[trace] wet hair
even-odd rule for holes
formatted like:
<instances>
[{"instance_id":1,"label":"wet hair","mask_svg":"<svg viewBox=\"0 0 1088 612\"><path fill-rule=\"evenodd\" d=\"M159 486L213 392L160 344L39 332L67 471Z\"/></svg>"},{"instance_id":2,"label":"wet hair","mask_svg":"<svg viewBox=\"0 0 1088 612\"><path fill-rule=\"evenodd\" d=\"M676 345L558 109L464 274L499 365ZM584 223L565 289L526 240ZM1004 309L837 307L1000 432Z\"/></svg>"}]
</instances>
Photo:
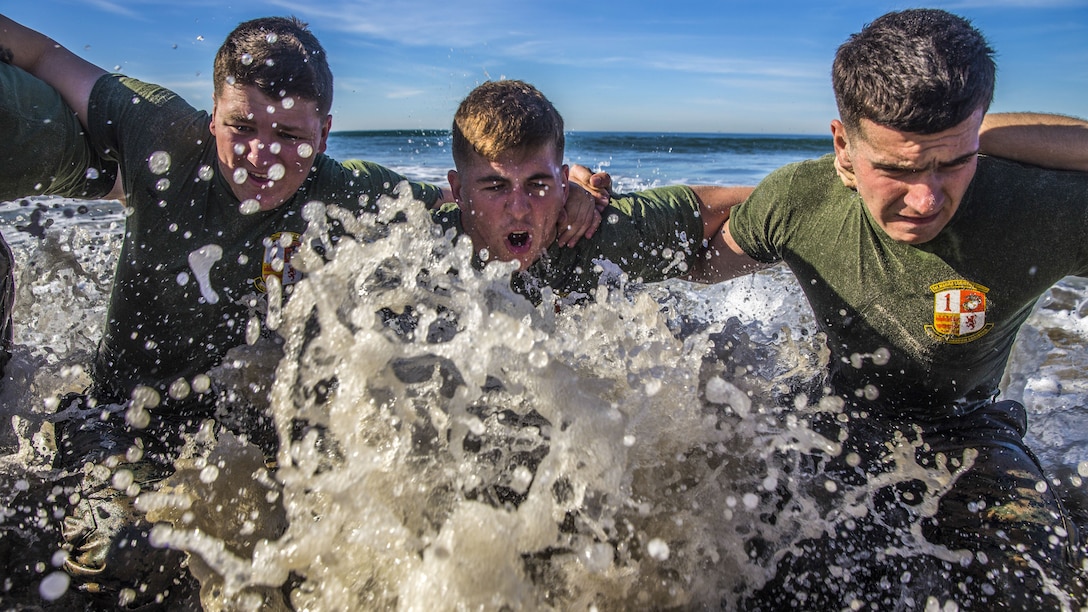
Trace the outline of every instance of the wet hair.
<instances>
[{"instance_id":1,"label":"wet hair","mask_svg":"<svg viewBox=\"0 0 1088 612\"><path fill-rule=\"evenodd\" d=\"M214 64L214 93L217 100L228 84L257 87L265 96L277 100L290 96L316 102L320 115L327 115L331 109L333 94L333 79L325 51L318 40L309 30L307 24L294 17L264 17L241 23L229 34L217 53Z\"/></svg>"},{"instance_id":2,"label":"wet hair","mask_svg":"<svg viewBox=\"0 0 1088 612\"><path fill-rule=\"evenodd\" d=\"M993 98L996 68L992 50L981 33L963 18L941 10L929 9L912 9L883 15L849 38L837 51L833 66L832 80L840 117L847 130L857 132L862 119L868 119L879 125L904 132L930 134L947 130L961 123L978 109L987 110Z\"/></svg>"},{"instance_id":3,"label":"wet hair","mask_svg":"<svg viewBox=\"0 0 1088 612\"><path fill-rule=\"evenodd\" d=\"M487 81L474 89L460 104L455 114L452 129L452 152L456 165L465 162L472 151L492 161L505 152L516 150L526 151L554 143L558 157L562 159L565 146L563 119L549 100L532 85L518 80Z\"/></svg>"}]
</instances>

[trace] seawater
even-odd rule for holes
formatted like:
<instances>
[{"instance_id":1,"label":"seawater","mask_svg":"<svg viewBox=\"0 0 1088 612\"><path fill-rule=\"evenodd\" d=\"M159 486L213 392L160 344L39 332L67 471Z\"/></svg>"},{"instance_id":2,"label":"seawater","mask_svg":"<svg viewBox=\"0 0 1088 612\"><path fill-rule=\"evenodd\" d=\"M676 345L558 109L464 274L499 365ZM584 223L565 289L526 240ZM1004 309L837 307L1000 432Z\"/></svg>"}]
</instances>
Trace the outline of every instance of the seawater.
<instances>
[{"instance_id":1,"label":"seawater","mask_svg":"<svg viewBox=\"0 0 1088 612\"><path fill-rule=\"evenodd\" d=\"M205 609L546 609L569 610L733 608L771 575L776 552L836 526L813 492L825 486L818 473L803 476L796 466L800 455L837 453L837 445L807 428L809 417L837 407L818 398L827 353L793 277L781 267L707 288L679 281L599 290L586 308L535 307L509 291L507 265L472 271L469 251L440 237L417 201L383 201L381 218L344 219L350 234L323 260L305 248L299 261L307 278L268 322L285 338L284 357L270 364L261 345L236 350L214 374L250 401L266 397L281 443L272 469L254 446L230 433L201 433L159 494L141 496L140 507L161 524L155 541L193 553L189 569L203 582ZM36 198L0 205L1 228L17 256L16 350L1 403L5 419L0 473L6 497L51 484L51 424L59 395L82 388L100 330L124 217L118 203ZM1088 461L1085 368L1088 363L1088 282L1069 278L1046 295L1021 335L1004 383L1007 396L1025 402L1031 418L1030 440L1083 525ZM820 154L820 139L783 139L698 135L572 134L570 160L612 172L620 189L675 183L753 184L773 165ZM448 166L448 134L411 133L333 135L329 153L383 162L416 179L442 181ZM55 559L41 559L42 593L57 592ZM865 508L868 491L839 491ZM956 601L916 602L934 609L955 609ZM322 226L314 225L304 243L324 241ZM378 224L401 211L406 223ZM316 218L342 215L330 208Z\"/></svg>"}]
</instances>

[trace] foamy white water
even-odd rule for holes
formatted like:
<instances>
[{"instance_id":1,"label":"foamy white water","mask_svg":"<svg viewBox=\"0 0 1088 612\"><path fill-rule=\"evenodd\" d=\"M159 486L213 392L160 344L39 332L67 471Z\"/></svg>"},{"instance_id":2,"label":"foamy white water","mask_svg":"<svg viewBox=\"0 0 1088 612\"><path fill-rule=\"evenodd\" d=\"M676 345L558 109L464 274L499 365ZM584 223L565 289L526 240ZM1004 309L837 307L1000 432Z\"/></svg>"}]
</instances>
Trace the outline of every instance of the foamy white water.
<instances>
[{"instance_id":1,"label":"foamy white water","mask_svg":"<svg viewBox=\"0 0 1088 612\"><path fill-rule=\"evenodd\" d=\"M258 449L229 434L200 436L161 494L140 498L151 518L169 522L154 533L158 542L192 552L192 571L208 586L204 607L247 609L285 605L284 583L294 609L606 609L734 607L740 594L765 582L773 554L753 554L752 541L779 550L833 526L808 489L823 482L796 482L787 477L799 452L836 452L836 445L805 428L804 415L829 407L793 402L798 390L818 385L827 356L795 280L782 268L706 288L677 281L600 295L586 308L534 307L509 291L506 266L472 271L467 246L456 249L438 235L417 202L384 203L383 217L403 210L410 220L377 234L371 219L345 224L358 238L344 238L328 263L305 251L297 264L307 275L279 316L277 327L286 339L285 359L270 364L260 346L237 352L230 360L238 389L267 388L281 444L277 470L268 470ZM59 393L81 389L101 325L122 221L116 206L99 216L54 214L42 241L12 228L30 223L34 205L80 206L60 199L0 206L1 230L17 254L19 292L15 315L17 349L2 399L5 413L3 482L49 483L49 417ZM1030 412L1032 445L1053 471L1073 508L1086 508L1081 478L1088 477L1085 368L1088 358L1088 285L1072 279L1048 294L1022 334L1004 384L1009 398L1022 400ZM61 586L45 558L41 577L50 596ZM784 489L792 495L791 510L768 522ZM864 509L865 490L844 492ZM319 334L304 333L311 318L319 322Z\"/></svg>"}]
</instances>

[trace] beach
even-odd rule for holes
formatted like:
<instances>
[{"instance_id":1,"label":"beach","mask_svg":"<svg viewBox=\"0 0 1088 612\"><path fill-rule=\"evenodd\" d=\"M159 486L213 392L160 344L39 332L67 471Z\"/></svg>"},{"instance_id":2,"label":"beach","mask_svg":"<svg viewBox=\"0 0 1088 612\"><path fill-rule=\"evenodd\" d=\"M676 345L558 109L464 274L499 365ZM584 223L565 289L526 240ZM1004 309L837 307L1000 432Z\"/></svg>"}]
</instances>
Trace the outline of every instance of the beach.
<instances>
[{"instance_id":1,"label":"beach","mask_svg":"<svg viewBox=\"0 0 1088 612\"><path fill-rule=\"evenodd\" d=\"M509 291L507 266L470 272L468 248L455 248L433 227L418 201L384 202L382 215L400 212L408 219L380 239L344 239L323 264L314 265L277 320L284 358L259 345L234 354L219 375L272 414L281 445L276 469L266 467L254 445L225 431L188 457L163 493L144 499L149 514L167 525L154 534L159 543L192 552L191 572L216 588L215 603L237 608L283 595L298 609L663 609L736 608L743 595L768 580L776 552L832 528L842 519L819 511L820 476L798 477L797 465L803 455L835 452L834 444L807 427L811 416L831 409L820 395L828 355L795 278L780 267L710 287L675 281L646 285L624 278L583 309L536 307ZM103 320L125 216L118 202L30 198L0 205L0 230L14 249L17 264L16 349L1 396L0 473L9 509L28 492L50 488L50 434L59 396L83 389ZM1002 385L1005 398L1022 401L1029 413L1029 442L1079 524L1088 527L1088 420L1088 281L1068 278L1044 297L1021 333ZM830 151L829 139L711 134L575 133L568 140L568 161L611 172L619 192L675 183L753 185L775 167ZM360 157L388 165L413 179L443 183L449 164L448 133L426 132L333 133L328 153L338 159ZM59 604L65 598L51 553L10 572ZM443 317L453 316L457 329L438 343L424 334L393 334L376 319L376 312L404 313L411 305L419 329L441 329ZM0 528L47 535L49 508L27 508ZM377 268L390 278L419 279L425 270L458 269L462 275L429 275L427 282L376 283ZM319 402L298 392L336 380L335 390ZM304 334L311 316L321 320L320 336ZM836 492L868 503L863 488Z\"/></svg>"}]
</instances>

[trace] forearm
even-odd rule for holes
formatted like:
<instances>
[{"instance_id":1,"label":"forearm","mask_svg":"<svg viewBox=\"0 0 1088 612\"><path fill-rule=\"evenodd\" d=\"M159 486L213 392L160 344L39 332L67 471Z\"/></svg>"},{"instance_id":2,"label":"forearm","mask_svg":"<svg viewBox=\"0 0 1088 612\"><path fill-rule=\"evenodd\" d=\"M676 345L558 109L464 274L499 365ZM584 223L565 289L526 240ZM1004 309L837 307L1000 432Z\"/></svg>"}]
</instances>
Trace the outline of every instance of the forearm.
<instances>
[{"instance_id":1,"label":"forearm","mask_svg":"<svg viewBox=\"0 0 1088 612\"><path fill-rule=\"evenodd\" d=\"M1034 113L994 113L985 116L980 131L980 153L1056 169L1088 171L1088 122L1074 117Z\"/></svg>"}]
</instances>

